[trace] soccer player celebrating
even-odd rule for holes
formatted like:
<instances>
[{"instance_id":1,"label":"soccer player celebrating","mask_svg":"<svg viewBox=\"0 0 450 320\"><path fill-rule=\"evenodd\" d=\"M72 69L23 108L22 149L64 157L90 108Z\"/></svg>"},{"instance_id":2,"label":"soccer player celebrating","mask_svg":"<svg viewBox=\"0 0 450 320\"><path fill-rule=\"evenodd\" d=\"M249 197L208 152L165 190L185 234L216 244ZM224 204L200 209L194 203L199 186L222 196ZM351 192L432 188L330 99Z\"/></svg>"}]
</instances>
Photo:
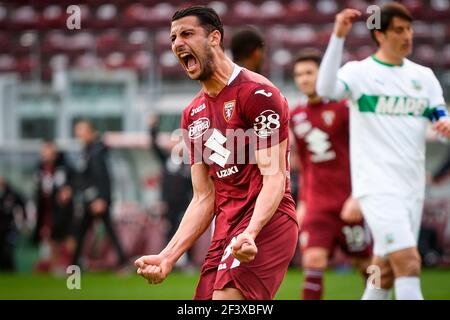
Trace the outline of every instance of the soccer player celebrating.
<instances>
[{"instance_id":1,"label":"soccer player celebrating","mask_svg":"<svg viewBox=\"0 0 450 320\"><path fill-rule=\"evenodd\" d=\"M450 124L441 87L431 69L417 64L405 58L412 52L413 35L411 15L403 5L391 2L384 5L380 11L380 25L370 32L378 47L375 54L361 61L348 62L339 70L343 51L344 39L351 29L353 20L361 15L358 10L345 9L336 16L334 31L319 71L317 90L319 95L336 99L348 96L350 103L350 139L352 194L359 202L374 239L374 264L381 269L380 286L368 284L362 299L387 299L390 288L394 285L397 299L423 299L420 283L421 260L417 248L417 241L423 207L425 183L425 139L428 119L434 122L434 128L440 135L450 137Z\"/></svg>"},{"instance_id":2,"label":"soccer player celebrating","mask_svg":"<svg viewBox=\"0 0 450 320\"><path fill-rule=\"evenodd\" d=\"M297 106L291 113L291 126L300 164L300 195L297 207L298 217L300 222L300 241L302 252L302 262L305 276L302 297L306 300L321 299L323 290L323 272L328 264L328 260L337 245L352 258L354 262L360 269L364 277L371 258L371 248L370 233L365 227L357 201L351 198L351 187L349 155L349 114L346 101L335 102L324 100L316 94L316 83L321 57L320 53L314 50L305 50L298 55L294 65L294 79L297 86L308 98L307 103Z\"/></svg>"},{"instance_id":3,"label":"soccer player celebrating","mask_svg":"<svg viewBox=\"0 0 450 320\"><path fill-rule=\"evenodd\" d=\"M167 276L177 260L209 226L215 212L217 216L214 236L203 266L195 299L272 299L280 285L295 251L298 235L298 229L294 202L290 193L288 169L289 130L288 126L289 114L287 102L278 89L264 77L236 65L225 55L223 45L223 26L216 12L208 7L195 6L177 11L172 18L170 37L173 51L190 79L199 81L202 89L184 111L182 117L182 126L185 131L185 140L190 151L192 179L194 196L174 237L160 254L140 257L135 263L139 274L153 284L161 283Z\"/></svg>"}]
</instances>

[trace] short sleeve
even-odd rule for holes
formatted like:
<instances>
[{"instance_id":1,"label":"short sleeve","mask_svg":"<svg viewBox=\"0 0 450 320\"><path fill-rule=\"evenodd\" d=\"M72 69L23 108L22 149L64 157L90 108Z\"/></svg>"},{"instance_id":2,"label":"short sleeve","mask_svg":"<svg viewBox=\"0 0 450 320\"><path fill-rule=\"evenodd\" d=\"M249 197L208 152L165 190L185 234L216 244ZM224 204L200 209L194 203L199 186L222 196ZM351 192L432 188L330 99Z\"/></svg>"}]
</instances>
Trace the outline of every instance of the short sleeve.
<instances>
[{"instance_id":1,"label":"short sleeve","mask_svg":"<svg viewBox=\"0 0 450 320\"><path fill-rule=\"evenodd\" d=\"M249 94L244 107L244 117L249 127L252 128L253 137L256 141L256 150L269 148L280 143L289 137L289 111L287 101L277 88L267 85L258 85Z\"/></svg>"}]
</instances>

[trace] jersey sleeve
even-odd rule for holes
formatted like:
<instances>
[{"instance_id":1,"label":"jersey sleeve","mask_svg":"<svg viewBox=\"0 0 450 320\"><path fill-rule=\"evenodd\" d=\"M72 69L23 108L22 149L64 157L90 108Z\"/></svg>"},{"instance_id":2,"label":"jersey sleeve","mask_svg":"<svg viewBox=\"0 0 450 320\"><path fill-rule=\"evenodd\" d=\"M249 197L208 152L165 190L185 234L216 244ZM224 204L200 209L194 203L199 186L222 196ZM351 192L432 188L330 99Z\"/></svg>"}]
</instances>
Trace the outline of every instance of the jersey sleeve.
<instances>
[{"instance_id":1,"label":"jersey sleeve","mask_svg":"<svg viewBox=\"0 0 450 320\"><path fill-rule=\"evenodd\" d=\"M342 58L344 49L344 39L336 37L333 33L331 37L321 63L319 69L316 90L319 95L323 97L335 100L339 100L348 94L346 87L338 78L338 74L339 68L342 62Z\"/></svg>"},{"instance_id":2,"label":"jersey sleeve","mask_svg":"<svg viewBox=\"0 0 450 320\"><path fill-rule=\"evenodd\" d=\"M442 106L446 106L446 105L443 94L443 90L438 80L435 75L431 69L429 69L430 77L430 79L429 86L430 84L429 91L430 107L434 108Z\"/></svg>"},{"instance_id":3,"label":"jersey sleeve","mask_svg":"<svg viewBox=\"0 0 450 320\"><path fill-rule=\"evenodd\" d=\"M256 150L269 148L287 139L289 135L289 111L287 101L277 88L267 85L259 85L254 88L250 92L244 106L244 113L243 117L248 125L251 129L253 138L256 143Z\"/></svg>"},{"instance_id":4,"label":"jersey sleeve","mask_svg":"<svg viewBox=\"0 0 450 320\"><path fill-rule=\"evenodd\" d=\"M439 121L438 120L443 117L448 117L449 115L443 94L442 88L438 80L431 69L427 68L428 74L429 75L428 88L427 87L428 92L430 112L429 111L428 118L433 122Z\"/></svg>"}]
</instances>

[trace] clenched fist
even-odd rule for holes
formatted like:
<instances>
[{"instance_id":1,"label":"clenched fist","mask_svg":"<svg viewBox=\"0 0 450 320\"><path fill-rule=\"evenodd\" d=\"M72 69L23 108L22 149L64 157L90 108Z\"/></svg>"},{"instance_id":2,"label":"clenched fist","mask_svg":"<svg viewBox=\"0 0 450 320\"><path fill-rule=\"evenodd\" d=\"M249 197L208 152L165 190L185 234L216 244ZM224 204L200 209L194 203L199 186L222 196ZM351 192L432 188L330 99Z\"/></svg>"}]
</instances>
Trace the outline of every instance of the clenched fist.
<instances>
[{"instance_id":1,"label":"clenched fist","mask_svg":"<svg viewBox=\"0 0 450 320\"><path fill-rule=\"evenodd\" d=\"M147 280L149 284L158 284L164 281L165 279L172 270L173 266L166 258L161 255L146 255L148 256L143 256L135 261L135 265L138 269L137 268L137 273Z\"/></svg>"},{"instance_id":2,"label":"clenched fist","mask_svg":"<svg viewBox=\"0 0 450 320\"><path fill-rule=\"evenodd\" d=\"M240 233L236 238L236 239L232 245L232 255L241 262L248 262L253 261L258 251L254 240L252 236L247 233Z\"/></svg>"}]
</instances>

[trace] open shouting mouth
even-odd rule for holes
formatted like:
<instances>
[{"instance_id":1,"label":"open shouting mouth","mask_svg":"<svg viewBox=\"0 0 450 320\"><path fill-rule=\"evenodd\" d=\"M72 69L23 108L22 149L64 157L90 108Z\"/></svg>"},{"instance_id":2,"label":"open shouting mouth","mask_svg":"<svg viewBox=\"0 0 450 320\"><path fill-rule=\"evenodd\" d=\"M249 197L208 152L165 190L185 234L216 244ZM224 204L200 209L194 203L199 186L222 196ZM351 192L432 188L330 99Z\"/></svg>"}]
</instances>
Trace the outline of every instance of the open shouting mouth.
<instances>
[{"instance_id":1,"label":"open shouting mouth","mask_svg":"<svg viewBox=\"0 0 450 320\"><path fill-rule=\"evenodd\" d=\"M198 59L192 54L187 52L183 52L183 53L178 54L178 56L183 65L185 69L188 73L192 73L196 71L200 66Z\"/></svg>"}]
</instances>

